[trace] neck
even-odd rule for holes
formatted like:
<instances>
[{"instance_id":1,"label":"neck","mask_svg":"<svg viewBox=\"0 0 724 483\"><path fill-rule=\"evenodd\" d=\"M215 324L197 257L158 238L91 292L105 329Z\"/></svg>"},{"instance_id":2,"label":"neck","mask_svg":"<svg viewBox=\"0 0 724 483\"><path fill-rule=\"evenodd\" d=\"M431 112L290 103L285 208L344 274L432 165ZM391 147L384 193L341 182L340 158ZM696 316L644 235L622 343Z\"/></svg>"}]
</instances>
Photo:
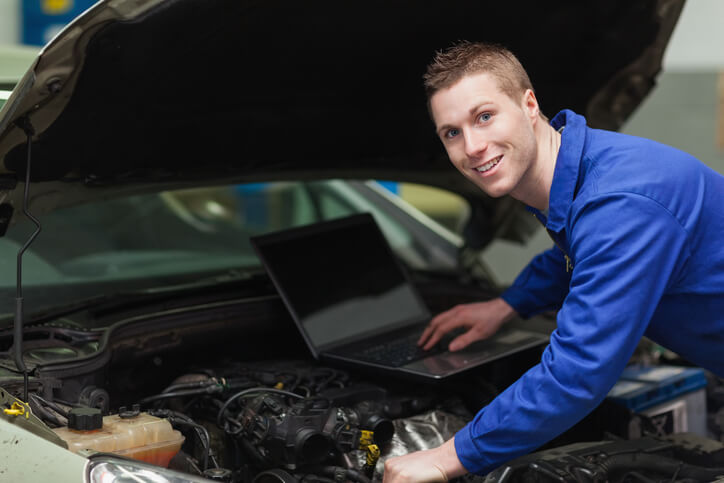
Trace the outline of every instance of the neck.
<instances>
[{"instance_id":1,"label":"neck","mask_svg":"<svg viewBox=\"0 0 724 483\"><path fill-rule=\"evenodd\" d=\"M534 126L537 148L537 155L526 178L526 182L519 188L522 196L518 197L511 193L516 198L528 205L543 211L548 209L550 192L552 184L556 161L561 142L561 134L546 122L541 119Z\"/></svg>"}]
</instances>

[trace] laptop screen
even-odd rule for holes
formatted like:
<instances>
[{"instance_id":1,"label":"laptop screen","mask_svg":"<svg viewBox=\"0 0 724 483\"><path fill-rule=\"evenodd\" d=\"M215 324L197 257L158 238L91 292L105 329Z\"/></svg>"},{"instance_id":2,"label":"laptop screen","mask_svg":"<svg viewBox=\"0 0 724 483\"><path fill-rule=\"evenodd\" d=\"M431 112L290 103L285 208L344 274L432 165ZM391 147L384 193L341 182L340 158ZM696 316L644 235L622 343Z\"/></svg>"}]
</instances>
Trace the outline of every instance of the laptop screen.
<instances>
[{"instance_id":1,"label":"laptop screen","mask_svg":"<svg viewBox=\"0 0 724 483\"><path fill-rule=\"evenodd\" d=\"M402 270L371 215L363 214L253 238L253 243L275 284L315 352L325 346L331 346L397 327L429 317L428 312Z\"/></svg>"}]
</instances>

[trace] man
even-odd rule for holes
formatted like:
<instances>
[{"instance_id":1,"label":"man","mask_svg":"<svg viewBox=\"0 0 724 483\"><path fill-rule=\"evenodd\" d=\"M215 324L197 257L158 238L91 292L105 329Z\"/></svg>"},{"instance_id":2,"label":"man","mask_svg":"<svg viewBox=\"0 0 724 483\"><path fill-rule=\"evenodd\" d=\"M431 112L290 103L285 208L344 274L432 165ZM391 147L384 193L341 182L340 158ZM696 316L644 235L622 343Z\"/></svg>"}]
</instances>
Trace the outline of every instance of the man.
<instances>
[{"instance_id":1,"label":"man","mask_svg":"<svg viewBox=\"0 0 724 483\"><path fill-rule=\"evenodd\" d=\"M444 481L467 472L485 474L506 461L529 452L566 430L598 405L617 380L643 334L722 377L724 368L724 178L687 154L649 140L588 128L583 117L570 111L561 111L549 124L540 109L527 74L512 53L500 47L483 44L462 43L436 56L425 76L430 112L438 135L455 167L487 194L496 198L508 194L525 203L544 225L557 245L533 259L500 299L459 306L435 317L418 342L428 349L452 328L463 327L469 329L450 343L450 350L458 350L475 340L487 337L517 313L524 317L559 307L556 329L539 363L479 412L469 424L441 447L388 460L385 465L385 482L410 481Z\"/></svg>"}]
</instances>

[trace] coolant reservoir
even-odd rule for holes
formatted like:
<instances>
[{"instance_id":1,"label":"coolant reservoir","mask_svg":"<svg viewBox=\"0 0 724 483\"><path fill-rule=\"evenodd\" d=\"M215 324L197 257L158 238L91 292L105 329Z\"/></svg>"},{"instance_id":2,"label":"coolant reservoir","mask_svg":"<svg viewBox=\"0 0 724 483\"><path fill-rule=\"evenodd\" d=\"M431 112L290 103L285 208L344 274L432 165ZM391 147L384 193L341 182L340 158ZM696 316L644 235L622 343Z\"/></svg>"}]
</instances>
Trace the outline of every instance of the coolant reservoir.
<instances>
[{"instance_id":1,"label":"coolant reservoir","mask_svg":"<svg viewBox=\"0 0 724 483\"><path fill-rule=\"evenodd\" d=\"M82 415L70 414L68 427L53 429L68 445L69 450L76 453L81 450L88 449L120 455L165 467L179 450L185 438L179 431L173 429L168 420L141 413L104 416L101 423L100 413L90 415L87 408L83 408Z\"/></svg>"}]
</instances>

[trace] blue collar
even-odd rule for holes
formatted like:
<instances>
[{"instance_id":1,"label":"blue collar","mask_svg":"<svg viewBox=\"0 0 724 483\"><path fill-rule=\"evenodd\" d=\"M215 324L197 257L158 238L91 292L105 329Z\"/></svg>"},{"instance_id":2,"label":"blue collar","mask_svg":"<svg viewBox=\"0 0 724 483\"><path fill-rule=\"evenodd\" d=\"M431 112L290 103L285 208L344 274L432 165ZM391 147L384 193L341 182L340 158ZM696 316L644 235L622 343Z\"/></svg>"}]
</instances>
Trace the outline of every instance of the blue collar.
<instances>
[{"instance_id":1,"label":"blue collar","mask_svg":"<svg viewBox=\"0 0 724 483\"><path fill-rule=\"evenodd\" d=\"M585 118L569 110L563 110L552 119L550 124L556 129L566 126L561 135L561 143L556 161L553 180L549 197L549 206L547 219L536 209L528 207L539 219L546 220L545 225L548 230L559 232L564 228L568 210L573 200L577 184L586 131L586 123Z\"/></svg>"}]
</instances>

